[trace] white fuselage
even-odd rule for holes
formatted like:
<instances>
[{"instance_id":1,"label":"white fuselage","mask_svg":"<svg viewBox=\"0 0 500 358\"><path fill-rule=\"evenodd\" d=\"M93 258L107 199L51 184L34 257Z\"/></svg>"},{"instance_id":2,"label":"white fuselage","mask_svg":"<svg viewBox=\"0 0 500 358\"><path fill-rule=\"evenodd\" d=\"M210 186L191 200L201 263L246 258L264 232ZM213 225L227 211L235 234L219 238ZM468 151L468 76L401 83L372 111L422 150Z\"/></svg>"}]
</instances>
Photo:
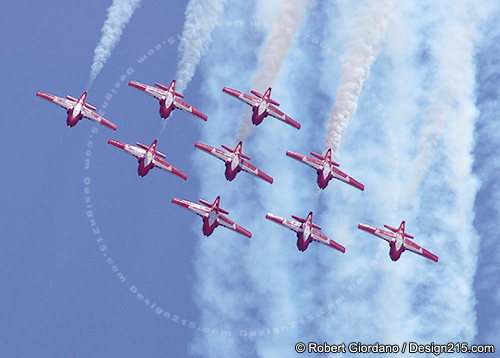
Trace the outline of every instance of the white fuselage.
<instances>
[{"instance_id":1,"label":"white fuselage","mask_svg":"<svg viewBox=\"0 0 500 358\"><path fill-rule=\"evenodd\" d=\"M396 235L395 248L399 251L403 245L404 241L403 235L401 233L397 233Z\"/></svg>"},{"instance_id":2,"label":"white fuselage","mask_svg":"<svg viewBox=\"0 0 500 358\"><path fill-rule=\"evenodd\" d=\"M217 219L217 214L215 210L210 210L209 213L208 218L208 222L211 227Z\"/></svg>"},{"instance_id":3,"label":"white fuselage","mask_svg":"<svg viewBox=\"0 0 500 358\"><path fill-rule=\"evenodd\" d=\"M83 99L79 99L73 108L72 113L73 117L77 117L80 113L83 105Z\"/></svg>"},{"instance_id":4,"label":"white fuselage","mask_svg":"<svg viewBox=\"0 0 500 358\"><path fill-rule=\"evenodd\" d=\"M263 99L260 103L258 107L258 115L262 115L267 109L268 105L267 101Z\"/></svg>"},{"instance_id":5,"label":"white fuselage","mask_svg":"<svg viewBox=\"0 0 500 358\"><path fill-rule=\"evenodd\" d=\"M303 236L303 241L306 242L309 238L311 235L311 229L310 225L306 224L304 225Z\"/></svg>"},{"instance_id":6,"label":"white fuselage","mask_svg":"<svg viewBox=\"0 0 500 358\"><path fill-rule=\"evenodd\" d=\"M172 94L171 92L167 92L165 100L165 107L168 108L172 105L174 99Z\"/></svg>"},{"instance_id":7,"label":"white fuselage","mask_svg":"<svg viewBox=\"0 0 500 358\"><path fill-rule=\"evenodd\" d=\"M154 154L152 150L147 150L144 157L144 165L145 167L149 165L153 160L154 156Z\"/></svg>"},{"instance_id":8,"label":"white fuselage","mask_svg":"<svg viewBox=\"0 0 500 358\"><path fill-rule=\"evenodd\" d=\"M231 170L233 170L234 171L238 166L240 162L240 160L239 155L235 153L236 154L233 154L231 161Z\"/></svg>"},{"instance_id":9,"label":"white fuselage","mask_svg":"<svg viewBox=\"0 0 500 358\"><path fill-rule=\"evenodd\" d=\"M331 171L331 166L329 162L328 161L324 161L323 166L323 175L325 179L328 178L329 175Z\"/></svg>"}]
</instances>

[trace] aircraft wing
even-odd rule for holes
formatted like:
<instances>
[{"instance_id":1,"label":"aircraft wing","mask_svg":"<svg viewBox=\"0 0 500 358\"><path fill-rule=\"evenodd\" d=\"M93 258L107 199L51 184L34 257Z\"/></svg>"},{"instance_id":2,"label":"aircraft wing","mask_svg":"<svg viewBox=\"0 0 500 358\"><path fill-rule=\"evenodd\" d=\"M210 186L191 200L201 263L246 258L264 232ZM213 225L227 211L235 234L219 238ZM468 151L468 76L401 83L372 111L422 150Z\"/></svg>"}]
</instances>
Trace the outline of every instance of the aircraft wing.
<instances>
[{"instance_id":1,"label":"aircraft wing","mask_svg":"<svg viewBox=\"0 0 500 358\"><path fill-rule=\"evenodd\" d=\"M46 100L62 107L66 109L67 110L69 110L73 108L75 104L75 102L68 99L61 98L57 96L42 92L37 92L36 95Z\"/></svg>"},{"instance_id":2,"label":"aircraft wing","mask_svg":"<svg viewBox=\"0 0 500 358\"><path fill-rule=\"evenodd\" d=\"M291 151L287 151L286 155L294 159L304 163L307 165L312 167L317 170L321 170L323 169L323 165L322 161L319 160L314 158Z\"/></svg>"},{"instance_id":3,"label":"aircraft wing","mask_svg":"<svg viewBox=\"0 0 500 358\"><path fill-rule=\"evenodd\" d=\"M374 235L389 242L390 243L392 243L396 241L396 235L393 231L388 231L377 228L368 225L362 224L358 224L358 228Z\"/></svg>"},{"instance_id":4,"label":"aircraft wing","mask_svg":"<svg viewBox=\"0 0 500 358\"><path fill-rule=\"evenodd\" d=\"M251 232L242 227L223 215L219 214L217 218L218 225L219 224L227 228L235 231L249 238L252 236Z\"/></svg>"},{"instance_id":5,"label":"aircraft wing","mask_svg":"<svg viewBox=\"0 0 500 358\"><path fill-rule=\"evenodd\" d=\"M269 105L267 110L270 115L297 129L300 129L301 125L283 112L274 106L273 105Z\"/></svg>"},{"instance_id":6,"label":"aircraft wing","mask_svg":"<svg viewBox=\"0 0 500 358\"><path fill-rule=\"evenodd\" d=\"M251 164L245 160L241 160L240 165L241 169L262 179L272 184L273 182L273 178L268 175Z\"/></svg>"},{"instance_id":7,"label":"aircraft wing","mask_svg":"<svg viewBox=\"0 0 500 358\"><path fill-rule=\"evenodd\" d=\"M141 158L145 155L146 151L145 149L131 145L127 144L114 140L108 140L108 144L110 144L120 149L137 158Z\"/></svg>"},{"instance_id":8,"label":"aircraft wing","mask_svg":"<svg viewBox=\"0 0 500 358\"><path fill-rule=\"evenodd\" d=\"M268 213L267 215L266 213L266 218L279 224L287 228L296 232L302 232L302 224L296 221L280 217L270 213Z\"/></svg>"},{"instance_id":9,"label":"aircraft wing","mask_svg":"<svg viewBox=\"0 0 500 358\"><path fill-rule=\"evenodd\" d=\"M155 98L159 100L161 100L165 98L166 91L160 89L153 86L146 85L139 82L133 81L129 81L129 86L133 87Z\"/></svg>"},{"instance_id":10,"label":"aircraft wing","mask_svg":"<svg viewBox=\"0 0 500 358\"><path fill-rule=\"evenodd\" d=\"M156 156L153 160L153 164L157 167L163 170L171 173L185 180L187 180L187 175L179 170L177 168L163 160L157 157Z\"/></svg>"},{"instance_id":11,"label":"aircraft wing","mask_svg":"<svg viewBox=\"0 0 500 358\"><path fill-rule=\"evenodd\" d=\"M405 249L415 253L422 256L435 262L438 262L438 257L425 249L419 246L413 242L407 239L405 239L404 244Z\"/></svg>"},{"instance_id":12,"label":"aircraft wing","mask_svg":"<svg viewBox=\"0 0 500 358\"><path fill-rule=\"evenodd\" d=\"M200 111L195 108L177 97L174 97L174 105L175 107L184 111L188 113L192 114L205 121L207 121L208 117Z\"/></svg>"},{"instance_id":13,"label":"aircraft wing","mask_svg":"<svg viewBox=\"0 0 500 358\"><path fill-rule=\"evenodd\" d=\"M358 189L363 191L365 186L353 178L344 173L338 169L333 167L332 171L338 175L335 178L348 184Z\"/></svg>"},{"instance_id":14,"label":"aircraft wing","mask_svg":"<svg viewBox=\"0 0 500 358\"><path fill-rule=\"evenodd\" d=\"M199 142L195 143L195 147L200 149L206 152L223 161L226 162L231 160L231 155L230 153L218 148L213 147Z\"/></svg>"},{"instance_id":15,"label":"aircraft wing","mask_svg":"<svg viewBox=\"0 0 500 358\"><path fill-rule=\"evenodd\" d=\"M345 252L345 247L344 247L328 237L319 231L313 229L311 235L314 240L324 244L337 250L343 253Z\"/></svg>"},{"instance_id":16,"label":"aircraft wing","mask_svg":"<svg viewBox=\"0 0 500 358\"><path fill-rule=\"evenodd\" d=\"M223 91L224 92L232 96L249 105L253 107L258 105L260 101L260 99L249 94L244 93L224 86Z\"/></svg>"},{"instance_id":17,"label":"aircraft wing","mask_svg":"<svg viewBox=\"0 0 500 358\"><path fill-rule=\"evenodd\" d=\"M210 209L207 207L181 199L173 198L171 202L182 207L202 217L207 217Z\"/></svg>"},{"instance_id":18,"label":"aircraft wing","mask_svg":"<svg viewBox=\"0 0 500 358\"><path fill-rule=\"evenodd\" d=\"M117 130L117 126L113 123L109 121L102 116L84 106L83 108L82 106L82 115L87 118L98 123L103 125L113 130Z\"/></svg>"}]
</instances>

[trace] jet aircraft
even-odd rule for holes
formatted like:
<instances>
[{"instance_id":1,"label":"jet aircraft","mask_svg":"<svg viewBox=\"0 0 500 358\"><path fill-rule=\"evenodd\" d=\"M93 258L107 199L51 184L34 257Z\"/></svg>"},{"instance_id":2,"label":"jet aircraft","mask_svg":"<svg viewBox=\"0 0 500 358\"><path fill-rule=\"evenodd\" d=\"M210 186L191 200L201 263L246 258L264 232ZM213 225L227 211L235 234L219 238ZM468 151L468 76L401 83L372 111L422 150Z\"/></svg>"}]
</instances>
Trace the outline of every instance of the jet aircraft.
<instances>
[{"instance_id":1,"label":"jet aircraft","mask_svg":"<svg viewBox=\"0 0 500 358\"><path fill-rule=\"evenodd\" d=\"M95 112L97 108L86 102L87 92L85 92L77 99L67 94L66 99L50 94L42 92L37 92L36 95L46 100L62 107L66 110L67 114L66 122L68 127L73 127L84 117L114 130L118 127L113 123L107 120L96 112Z\"/></svg>"},{"instance_id":2,"label":"jet aircraft","mask_svg":"<svg viewBox=\"0 0 500 358\"><path fill-rule=\"evenodd\" d=\"M242 153L242 142L240 141L234 149L224 145L221 146L228 151L217 148L198 142L194 146L204 151L225 162L225 176L228 181L233 180L238 172L242 170L254 175L270 183L273 183L273 178L255 167L249 163L250 157Z\"/></svg>"},{"instance_id":3,"label":"jet aircraft","mask_svg":"<svg viewBox=\"0 0 500 358\"><path fill-rule=\"evenodd\" d=\"M203 222L202 231L205 236L210 236L216 227L223 226L249 238L252 236L251 232L242 227L222 214L228 214L230 213L220 207L220 196L217 196L214 202L210 203L202 199L198 200L202 205L188 201L176 198L172 198L172 203L176 204L189 210L202 217Z\"/></svg>"},{"instance_id":4,"label":"jet aircraft","mask_svg":"<svg viewBox=\"0 0 500 358\"><path fill-rule=\"evenodd\" d=\"M321 227L313 223L312 218L313 212L309 212L307 218L305 219L292 215L292 216L296 221L280 217L270 213L266 213L266 219L273 221L297 233L297 247L299 251L305 251L313 240L322 243L343 253L345 252L345 248L319 231Z\"/></svg>"},{"instance_id":5,"label":"jet aircraft","mask_svg":"<svg viewBox=\"0 0 500 358\"><path fill-rule=\"evenodd\" d=\"M134 81L130 81L129 85L155 98L159 101L160 107L159 111L161 118L165 119L168 118L174 109L179 109L188 113L192 114L205 121L207 121L208 117L200 111L182 100L180 99L185 97L175 90L175 81L174 79L168 87L159 83L154 84L158 87L151 86Z\"/></svg>"},{"instance_id":6,"label":"jet aircraft","mask_svg":"<svg viewBox=\"0 0 500 358\"><path fill-rule=\"evenodd\" d=\"M259 125L266 116L270 115L297 129L300 129L301 125L290 117L277 108L280 104L270 98L272 88L267 89L264 95L256 91L251 90L252 95L244 93L228 87L224 87L222 91L251 106L253 111L252 122L255 125Z\"/></svg>"},{"instance_id":7,"label":"jet aircraft","mask_svg":"<svg viewBox=\"0 0 500 358\"><path fill-rule=\"evenodd\" d=\"M422 256L435 262L438 262L438 257L425 249L419 246L409 239L413 239L413 236L405 232L405 221L402 221L398 229L387 225L383 226L391 231L389 231L377 228L364 224L359 224L358 228L378 237L387 241L390 247L389 255L392 261L397 261L404 251L408 250Z\"/></svg>"},{"instance_id":8,"label":"jet aircraft","mask_svg":"<svg viewBox=\"0 0 500 358\"><path fill-rule=\"evenodd\" d=\"M167 157L156 149L157 145L157 141L156 138L149 147L137 141L137 146L127 144L114 140L108 140L108 143L124 151L138 159L138 176L144 177L154 166L173 174L187 181L187 175L162 159Z\"/></svg>"},{"instance_id":9,"label":"jet aircraft","mask_svg":"<svg viewBox=\"0 0 500 358\"><path fill-rule=\"evenodd\" d=\"M315 158L293 152L294 151L287 151L286 155L317 170L317 183L320 189L325 189L331 179L337 179L350 185L360 190L364 191L364 185L354 179L336 168L340 165L331 159L331 149L328 149L324 157L319 154L312 152L311 153Z\"/></svg>"}]
</instances>

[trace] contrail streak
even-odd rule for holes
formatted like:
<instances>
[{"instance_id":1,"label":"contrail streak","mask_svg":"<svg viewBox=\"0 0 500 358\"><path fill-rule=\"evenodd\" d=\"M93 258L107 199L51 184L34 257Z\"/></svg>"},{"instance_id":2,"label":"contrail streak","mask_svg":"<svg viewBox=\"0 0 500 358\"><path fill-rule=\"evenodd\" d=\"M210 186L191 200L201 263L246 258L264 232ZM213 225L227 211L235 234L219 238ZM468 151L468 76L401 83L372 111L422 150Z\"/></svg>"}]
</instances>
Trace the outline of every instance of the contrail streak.
<instances>
[{"instance_id":1,"label":"contrail streak","mask_svg":"<svg viewBox=\"0 0 500 358\"><path fill-rule=\"evenodd\" d=\"M342 137L348 125L351 118L356 112L360 94L365 80L369 73L370 69L380 50L380 44L384 37L388 22L393 9L397 0L367 0L360 10L356 23L352 39L346 51L342 75L336 98L331 114L325 141L325 148L332 148L334 153L338 151Z\"/></svg>"},{"instance_id":2,"label":"contrail streak","mask_svg":"<svg viewBox=\"0 0 500 358\"><path fill-rule=\"evenodd\" d=\"M311 298L310 292L301 290L297 280L305 275L309 278L315 262L297 252L294 235L264 219L267 210L286 216L291 213L305 216L301 204L310 199L311 191L295 193L294 188L305 186L303 177L292 178L289 174L296 165L284 155L291 142L297 145L313 134L308 132L312 128L304 128L305 132L290 134L282 129L283 124L272 121L260 135L245 142L245 151L250 153L254 162L263 169L270 167L277 178L287 178L277 185L264 183L249 175L239 174L234 183L229 183L224 179L221 166L212 166L205 156L196 163L205 178L201 186L202 194L218 192L224 198L223 206L229 209L235 221L247 226L256 234L248 241L243 241L227 230L217 230L215 240L202 240L197 258L198 284L197 301L203 316L203 324L230 330L233 335L221 339L196 334L194 346L200 356L223 356L234 354L244 357L254 357L279 356L282 351L307 335L301 335L300 308L296 302L299 296L302 302ZM215 64L205 67L203 63L207 101L210 105L213 121L211 126L204 127L203 136L207 143L227 143L234 134L233 129L227 125L227 108L216 103L220 90L230 77L235 81L247 82L253 69L250 65L231 73L220 59L224 57L227 51L234 51L235 47L229 47L223 43L231 44L237 48L238 30L233 31L217 32L217 40L209 50ZM286 81L275 86L285 98L291 96L287 89L297 88L298 80ZM235 61L248 60L253 54L253 49L244 48L242 53L235 54ZM303 87L293 92L308 102L312 101L310 92L302 94ZM302 76L315 67L301 62ZM306 113L304 106L291 103L287 107ZM299 266L306 271L295 277L291 272L295 266ZM252 338L256 331L266 334L257 341ZM285 61L295 69L298 61ZM317 81L311 80L307 88L316 86ZM283 206L283 197L287 197L287 205ZM248 217L249 208L253 212L252 217ZM219 260L213 261L214 253ZM268 157L269 152L277 154ZM233 5L240 9L241 5Z\"/></svg>"},{"instance_id":3,"label":"contrail streak","mask_svg":"<svg viewBox=\"0 0 500 358\"><path fill-rule=\"evenodd\" d=\"M478 332L477 343L485 343L490 342L498 346L500 339L498 335L500 331L500 316L491 314L491 307L500 307L500 266L498 265L500 254L498 243L498 235L491 235L496 232L500 215L500 183L497 178L500 171L500 124L497 117L500 112L500 89L498 85L498 76L500 72L500 23L493 20L499 18L500 14L497 6L496 13L492 11L491 22L484 32L486 37L476 58L478 62L477 78L478 84L478 104L480 115L476 128L475 156L474 171L481 181L481 187L475 201L476 216L475 227L481 237L480 244L479 266L475 279L475 284L477 299Z\"/></svg>"},{"instance_id":4,"label":"contrail streak","mask_svg":"<svg viewBox=\"0 0 500 358\"><path fill-rule=\"evenodd\" d=\"M190 0L185 11L186 18L181 39L179 45L180 59L178 63L176 76L177 82L176 89L181 93L186 89L193 76L198 65L211 40L213 31L218 24L223 12L225 4L228 0Z\"/></svg>"},{"instance_id":5,"label":"contrail streak","mask_svg":"<svg viewBox=\"0 0 500 358\"><path fill-rule=\"evenodd\" d=\"M300 27L309 0L286 0L282 2L280 11L275 23L261 51L261 55L258 61L258 68L256 73L251 82L251 88L262 92L273 84L283 64L284 60L290 49ZM240 125L237 131L236 142L245 140L251 133L252 125L248 117L249 112L247 108L246 113L240 121Z\"/></svg>"},{"instance_id":6,"label":"contrail streak","mask_svg":"<svg viewBox=\"0 0 500 358\"><path fill-rule=\"evenodd\" d=\"M417 177L419 181L412 183L412 194L416 192L419 200L413 211L417 217L426 217L419 225L431 238L436 251L440 251L443 265L431 272L426 272L426 279L416 273L412 284L413 290L428 297L434 295L430 305L425 306L415 323L417 327L427 326L425 330L417 330L420 339L446 339L452 337L465 341L472 341L477 333L476 314L475 310L476 300L473 284L477 266L479 238L473 224L476 214L474 202L478 188L478 181L472 170L475 129L478 113L475 102L476 76L476 46L479 39L481 26L495 2L486 0L480 4L473 1L461 0L435 4L432 13L441 15L440 25L430 41L431 52L436 58L437 65L434 103L438 104L440 118L433 115L428 117L422 143L426 145L420 161L416 163L415 172L428 171L431 175ZM428 281L444 280L448 283L444 286L429 288ZM434 320L438 316L445 322L451 322L443 328ZM436 218L428 213L437 213ZM433 197L431 193L440 193Z\"/></svg>"},{"instance_id":7,"label":"contrail streak","mask_svg":"<svg viewBox=\"0 0 500 358\"><path fill-rule=\"evenodd\" d=\"M458 61L474 52L475 39L471 39L470 43L465 43L460 47L451 52L450 47L454 49L457 44L451 44L445 47L439 46L434 46L433 51L437 57L442 60L438 64L439 70L435 75L435 82L433 86L434 91L431 94L431 102L424 112L423 125L419 140L419 150L414 161L416 172L410 187L409 199L413 200L417 194L418 190L428 173L438 148L441 143L449 125L456 120L456 116L461 114L459 112L465 110L460 106L463 102L462 97L469 95L464 91L474 85L474 78L469 77L462 70L463 63ZM486 9L493 7L485 3L480 15L476 9L477 17L485 17ZM468 28L463 30L469 38L472 34L465 31L472 31ZM450 108L458 108L458 112L450 111ZM477 20L480 22L484 20Z\"/></svg>"},{"instance_id":8,"label":"contrail streak","mask_svg":"<svg viewBox=\"0 0 500 358\"><path fill-rule=\"evenodd\" d=\"M140 5L140 0L113 0L112 4L107 11L107 17L101 30L102 34L101 38L94 52L94 58L91 66L90 79L87 88L88 89L97 76L107 60L110 56L113 49L120 39L125 25L129 22L131 17L136 9Z\"/></svg>"}]
</instances>

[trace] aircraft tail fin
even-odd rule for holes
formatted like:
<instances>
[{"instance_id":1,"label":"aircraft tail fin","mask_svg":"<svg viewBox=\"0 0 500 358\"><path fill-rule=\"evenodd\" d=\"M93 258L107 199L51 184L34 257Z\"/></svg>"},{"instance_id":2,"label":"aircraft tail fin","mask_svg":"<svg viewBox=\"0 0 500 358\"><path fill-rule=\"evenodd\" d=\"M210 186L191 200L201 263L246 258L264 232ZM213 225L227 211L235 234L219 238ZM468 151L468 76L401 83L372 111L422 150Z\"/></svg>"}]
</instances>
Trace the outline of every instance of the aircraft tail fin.
<instances>
[{"instance_id":1,"label":"aircraft tail fin","mask_svg":"<svg viewBox=\"0 0 500 358\"><path fill-rule=\"evenodd\" d=\"M270 86L264 95L256 91L252 90L251 89L251 93L259 98L266 98L268 102L274 105L278 106L281 104L275 101L270 98L272 88Z\"/></svg>"},{"instance_id":2,"label":"aircraft tail fin","mask_svg":"<svg viewBox=\"0 0 500 358\"><path fill-rule=\"evenodd\" d=\"M400 229L402 228L405 237L413 239L414 237L414 236L410 234L405 232L405 221L402 221L401 226L400 224ZM398 232L400 230L388 225L384 225L384 227L394 232Z\"/></svg>"},{"instance_id":3,"label":"aircraft tail fin","mask_svg":"<svg viewBox=\"0 0 500 358\"><path fill-rule=\"evenodd\" d=\"M292 218L302 223L305 223L307 220L297 216L293 215L292 214ZM311 226L316 229L319 230L321 230L321 227L318 225L311 222ZM311 216L312 217L312 212L310 212L308 216L311 215ZM311 218L311 220L313 219Z\"/></svg>"},{"instance_id":4,"label":"aircraft tail fin","mask_svg":"<svg viewBox=\"0 0 500 358\"><path fill-rule=\"evenodd\" d=\"M233 152L237 149L236 148L232 148L228 146L222 144L221 146L228 151L232 152L235 153ZM241 157L246 159L249 160L252 158L250 157L245 154L241 152L240 153Z\"/></svg>"},{"instance_id":5,"label":"aircraft tail fin","mask_svg":"<svg viewBox=\"0 0 500 358\"><path fill-rule=\"evenodd\" d=\"M215 204L215 206L217 210L218 211L225 214L229 214L229 212L219 206L220 201L220 197L217 197L214 203L211 203L202 199L199 199L199 202L204 205L210 208Z\"/></svg>"},{"instance_id":6,"label":"aircraft tail fin","mask_svg":"<svg viewBox=\"0 0 500 358\"><path fill-rule=\"evenodd\" d=\"M183 98L184 98L184 95L175 91L176 80L172 80L172 81L169 87L166 86L160 83L155 82L155 85L160 88L166 91L168 91L173 90L173 94L178 97Z\"/></svg>"},{"instance_id":7,"label":"aircraft tail fin","mask_svg":"<svg viewBox=\"0 0 500 358\"><path fill-rule=\"evenodd\" d=\"M136 142L136 145L141 148L146 150L150 149L148 148L150 147L142 143L138 142ZM155 149L155 153L160 157L165 158L168 157L163 153ZM155 143L154 141L153 143Z\"/></svg>"}]
</instances>

